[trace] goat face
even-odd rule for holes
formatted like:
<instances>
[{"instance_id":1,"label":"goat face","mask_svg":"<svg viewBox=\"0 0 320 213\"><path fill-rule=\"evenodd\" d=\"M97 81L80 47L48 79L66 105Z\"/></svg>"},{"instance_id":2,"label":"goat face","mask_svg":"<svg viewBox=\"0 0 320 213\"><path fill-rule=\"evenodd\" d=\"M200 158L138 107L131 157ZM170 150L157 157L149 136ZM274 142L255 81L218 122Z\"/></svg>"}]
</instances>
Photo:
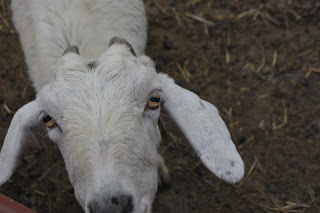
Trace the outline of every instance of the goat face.
<instances>
[{"instance_id":1,"label":"goat face","mask_svg":"<svg viewBox=\"0 0 320 213\"><path fill-rule=\"evenodd\" d=\"M50 138L58 144L65 161L70 180L74 187L77 199L85 209L99 213L98 209L121 209L116 205L121 205L130 210L134 209L138 212L149 212L157 187L157 166L158 160L157 147L161 140L158 124L160 106L152 107L148 106L148 101L152 96L157 98L161 95L153 62L145 56L136 57L123 45L112 45L96 62L90 62L75 53L67 53L62 57L60 67L54 80L41 90L38 96L39 101L42 105L45 113L44 117L49 116L55 120L55 124L48 129Z\"/></svg>"},{"instance_id":2,"label":"goat face","mask_svg":"<svg viewBox=\"0 0 320 213\"><path fill-rule=\"evenodd\" d=\"M232 183L239 181L242 177L244 172L243 162L232 141L226 126L213 105L200 99L197 95L174 84L173 80L163 74L157 74L154 67L154 63L146 56L136 57L128 44L117 41L99 58L93 62L81 57L74 48L67 51L62 57L55 78L38 92L37 99L21 108L14 117L8 132L0 157L0 168L3 172L0 176L0 185L10 177L16 164L26 137L32 135L28 129L36 125L42 120L48 128L49 136L59 147L64 159L71 183L73 184L76 198L87 212L150 212L152 203L157 189L157 181L158 157L157 148L161 140L158 124L161 107L172 117L183 132L205 165L220 178Z\"/></svg>"}]
</instances>

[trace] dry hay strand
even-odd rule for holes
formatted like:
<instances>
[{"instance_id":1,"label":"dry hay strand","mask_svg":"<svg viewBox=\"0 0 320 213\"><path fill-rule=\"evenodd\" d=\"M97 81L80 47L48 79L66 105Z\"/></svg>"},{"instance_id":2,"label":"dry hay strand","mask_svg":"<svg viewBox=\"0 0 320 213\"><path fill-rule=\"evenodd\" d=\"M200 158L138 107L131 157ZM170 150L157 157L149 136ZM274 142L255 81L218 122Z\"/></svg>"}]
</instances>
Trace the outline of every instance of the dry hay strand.
<instances>
[{"instance_id":1,"label":"dry hay strand","mask_svg":"<svg viewBox=\"0 0 320 213\"><path fill-rule=\"evenodd\" d=\"M167 14L167 13L166 9L162 6L158 0L153 1L155 2L155 5L159 8L157 9L161 9L160 10L163 14Z\"/></svg>"},{"instance_id":2,"label":"dry hay strand","mask_svg":"<svg viewBox=\"0 0 320 213\"><path fill-rule=\"evenodd\" d=\"M184 65L183 69L179 63L176 64L178 69L180 72L182 76L187 84L190 84L190 80L189 76L190 76L189 72L185 69L185 67L187 63L188 62L184 63Z\"/></svg>"},{"instance_id":3,"label":"dry hay strand","mask_svg":"<svg viewBox=\"0 0 320 213\"><path fill-rule=\"evenodd\" d=\"M246 176L245 174L245 176L238 184L234 185L236 189L237 187L238 189L242 187L244 184L245 183L251 178L254 171L257 165L257 163L256 158L250 167L248 172Z\"/></svg>"},{"instance_id":4,"label":"dry hay strand","mask_svg":"<svg viewBox=\"0 0 320 213\"><path fill-rule=\"evenodd\" d=\"M50 173L52 169L59 165L61 163L63 163L63 161L58 161L58 162L51 167L50 167L36 180L35 181L31 186L33 188L35 188L38 182L40 182Z\"/></svg>"},{"instance_id":5,"label":"dry hay strand","mask_svg":"<svg viewBox=\"0 0 320 213\"><path fill-rule=\"evenodd\" d=\"M225 20L227 19L233 21L239 21L244 18L252 16L254 21L256 21L259 16L263 22L267 25L270 25L270 23L275 24L273 25L280 26L281 24L282 23L275 18L268 12L262 10L268 9L268 10L272 9L274 11L278 11L278 12L283 14L284 18L284 24L288 30L289 26L289 22L287 14L292 14L295 18L294 22L302 21L304 21L303 20L302 16L298 14L295 10L287 6L283 6L285 7L275 8L264 8L256 9L256 8L245 11L238 14L237 15L233 14L223 14L211 15L211 18L218 20Z\"/></svg>"},{"instance_id":6,"label":"dry hay strand","mask_svg":"<svg viewBox=\"0 0 320 213\"><path fill-rule=\"evenodd\" d=\"M276 65L277 61L277 54L278 56L277 50L275 50L273 51L273 55L272 66L274 67Z\"/></svg>"},{"instance_id":7,"label":"dry hay strand","mask_svg":"<svg viewBox=\"0 0 320 213\"><path fill-rule=\"evenodd\" d=\"M318 68L310 67L308 70L307 74L305 75L305 79L308 79L312 72L320 73L320 68Z\"/></svg>"},{"instance_id":8,"label":"dry hay strand","mask_svg":"<svg viewBox=\"0 0 320 213\"><path fill-rule=\"evenodd\" d=\"M252 135L249 139L242 144L238 146L238 149L241 149L255 139L254 135L253 137Z\"/></svg>"},{"instance_id":9,"label":"dry hay strand","mask_svg":"<svg viewBox=\"0 0 320 213\"><path fill-rule=\"evenodd\" d=\"M4 102L3 105L4 109L9 113L7 114L14 114L14 110L13 112Z\"/></svg>"},{"instance_id":10,"label":"dry hay strand","mask_svg":"<svg viewBox=\"0 0 320 213\"><path fill-rule=\"evenodd\" d=\"M282 101L283 109L283 123L279 125L276 125L274 119L273 117L273 130L279 129L283 127L288 123L287 108L286 104L283 102Z\"/></svg>"},{"instance_id":11,"label":"dry hay strand","mask_svg":"<svg viewBox=\"0 0 320 213\"><path fill-rule=\"evenodd\" d=\"M23 98L26 97L27 91L30 85L30 81L27 81L27 82L24 86L21 97Z\"/></svg>"},{"instance_id":12,"label":"dry hay strand","mask_svg":"<svg viewBox=\"0 0 320 213\"><path fill-rule=\"evenodd\" d=\"M186 14L186 16L193 19L208 25L211 26L215 26L217 25L213 22L208 20L196 15L192 14L188 12L184 13Z\"/></svg>"},{"instance_id":13,"label":"dry hay strand","mask_svg":"<svg viewBox=\"0 0 320 213\"><path fill-rule=\"evenodd\" d=\"M302 203L298 203L287 201L286 201L284 206L279 206L279 204L276 205L276 207L270 206L272 205L267 205L260 203L259 205L263 208L265 212L269 212L271 213L275 212L290 213L295 213L293 212L301 213L305 211L311 207L310 205Z\"/></svg>"}]
</instances>

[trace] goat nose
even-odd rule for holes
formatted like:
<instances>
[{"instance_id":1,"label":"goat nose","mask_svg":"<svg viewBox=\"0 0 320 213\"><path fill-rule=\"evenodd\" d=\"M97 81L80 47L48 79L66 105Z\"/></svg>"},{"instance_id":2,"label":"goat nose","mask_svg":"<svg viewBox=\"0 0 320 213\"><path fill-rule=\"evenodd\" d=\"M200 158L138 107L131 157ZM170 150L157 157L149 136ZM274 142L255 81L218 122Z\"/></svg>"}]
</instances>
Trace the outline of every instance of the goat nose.
<instances>
[{"instance_id":1,"label":"goat nose","mask_svg":"<svg viewBox=\"0 0 320 213\"><path fill-rule=\"evenodd\" d=\"M128 195L121 195L119 196L112 196L105 199L95 199L93 200L88 203L88 209L89 213L132 213L133 211L133 200L132 196Z\"/></svg>"}]
</instances>

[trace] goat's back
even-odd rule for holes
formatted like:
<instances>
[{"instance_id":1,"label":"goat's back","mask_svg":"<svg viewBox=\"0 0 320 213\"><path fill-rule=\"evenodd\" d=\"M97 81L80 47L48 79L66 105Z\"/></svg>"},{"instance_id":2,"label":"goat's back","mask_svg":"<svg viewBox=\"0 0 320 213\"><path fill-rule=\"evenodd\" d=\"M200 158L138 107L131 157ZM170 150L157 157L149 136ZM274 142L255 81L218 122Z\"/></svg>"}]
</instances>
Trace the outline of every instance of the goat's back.
<instances>
[{"instance_id":1,"label":"goat's back","mask_svg":"<svg viewBox=\"0 0 320 213\"><path fill-rule=\"evenodd\" d=\"M30 76L33 82L34 87L38 91L47 83L50 81L56 71L58 61L65 49L71 45L78 45L81 55L88 58L96 58L107 49L110 38L116 36L121 37L129 41L138 55L142 54L144 50L146 42L146 32L147 26L144 5L142 0L42 0L12 0L13 21L19 34L21 43L25 54Z\"/></svg>"}]
</instances>

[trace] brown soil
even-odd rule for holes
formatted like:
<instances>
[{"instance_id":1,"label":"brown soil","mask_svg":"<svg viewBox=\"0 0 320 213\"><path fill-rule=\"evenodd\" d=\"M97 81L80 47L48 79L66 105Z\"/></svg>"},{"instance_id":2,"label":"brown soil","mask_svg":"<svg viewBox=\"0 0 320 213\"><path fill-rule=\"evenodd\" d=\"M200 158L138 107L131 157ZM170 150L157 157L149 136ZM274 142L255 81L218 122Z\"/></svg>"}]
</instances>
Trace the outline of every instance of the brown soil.
<instances>
[{"instance_id":1,"label":"brown soil","mask_svg":"<svg viewBox=\"0 0 320 213\"><path fill-rule=\"evenodd\" d=\"M157 61L157 71L167 73L175 79L178 84L197 93L203 98L215 104L230 130L235 143L246 165L246 175L239 184L231 185L219 180L204 167L179 131L167 124L168 140L161 148L172 176L172 185L169 189L159 192L153 206L155 212L320 212L320 72L320 3L316 0L297 1L231 0L227 1L215 0L145 0L149 24L149 37L146 53ZM26 152L21 164L8 182L0 188L0 192L39 212L82 212L75 199L59 150L45 135L44 130L35 130L40 145ZM36 97L28 79L23 53L16 33L12 25L7 1L0 0L0 141L3 141L14 112L24 104ZM311 68L317 68L309 76L305 76Z\"/></svg>"}]
</instances>

